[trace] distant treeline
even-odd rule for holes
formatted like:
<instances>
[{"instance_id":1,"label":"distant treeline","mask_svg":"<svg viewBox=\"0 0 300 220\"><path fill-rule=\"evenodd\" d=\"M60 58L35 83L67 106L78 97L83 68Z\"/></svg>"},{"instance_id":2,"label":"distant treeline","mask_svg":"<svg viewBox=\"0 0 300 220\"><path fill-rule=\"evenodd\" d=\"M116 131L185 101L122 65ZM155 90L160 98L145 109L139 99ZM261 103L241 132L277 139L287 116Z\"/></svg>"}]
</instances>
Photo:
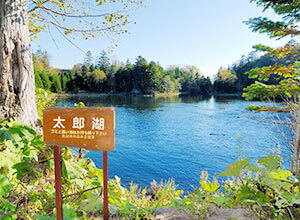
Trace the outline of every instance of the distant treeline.
<instances>
[{"instance_id":1,"label":"distant treeline","mask_svg":"<svg viewBox=\"0 0 300 220\"><path fill-rule=\"evenodd\" d=\"M204 77L196 67L192 66L187 66L183 68L175 67L171 67L166 70L157 63L152 60L149 64L144 57L139 56L133 65L129 61L125 64L115 61L111 63L106 53L103 50L94 65L90 52L87 53L84 63L75 65L72 70L61 70L57 71L49 70L47 58L47 52L43 51L39 51L34 55L35 67L36 86L41 88L48 89L54 92L75 92L84 91L104 93L124 93L143 94L164 93L170 93L179 92L188 94L207 95L211 93L213 86L209 77Z\"/></svg>"},{"instance_id":2,"label":"distant treeline","mask_svg":"<svg viewBox=\"0 0 300 220\"><path fill-rule=\"evenodd\" d=\"M126 64L116 61L111 62L105 51L102 51L99 57L94 61L91 52L87 52L83 64L75 64L72 70L58 70L50 67L47 51L38 50L33 56L35 70L36 86L48 90L59 93L63 91L73 93L84 91L102 93L118 93L141 94L168 93L173 93L177 92L194 95L207 95L213 93L242 93L243 89L253 83L256 79L250 79L246 73L254 68L272 65L276 63L281 64L288 62L295 62L298 57L286 57L280 59L274 56L272 57L268 54L258 57L254 51L247 56L243 56L238 62L227 68L220 68L214 79L214 84L209 77L205 77L201 74L199 69L194 66L187 66L183 67L171 66L165 70L159 63L152 61L149 64L144 57L139 56L133 64L127 61ZM273 83L279 80L272 76L267 83Z\"/></svg>"}]
</instances>

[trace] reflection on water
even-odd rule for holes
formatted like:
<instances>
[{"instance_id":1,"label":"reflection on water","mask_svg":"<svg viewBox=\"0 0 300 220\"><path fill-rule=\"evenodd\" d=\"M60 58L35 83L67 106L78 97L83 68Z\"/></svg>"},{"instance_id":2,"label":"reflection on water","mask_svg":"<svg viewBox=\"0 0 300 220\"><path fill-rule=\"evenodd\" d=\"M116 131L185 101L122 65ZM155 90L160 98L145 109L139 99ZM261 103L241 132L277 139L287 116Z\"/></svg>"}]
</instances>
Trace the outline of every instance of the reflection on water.
<instances>
[{"instance_id":1,"label":"reflection on water","mask_svg":"<svg viewBox=\"0 0 300 220\"><path fill-rule=\"evenodd\" d=\"M270 120L272 116L267 113L256 114L245 110L249 104L262 104L258 102L246 102L237 98L176 96L172 97L151 97L82 95L57 99L57 106L71 106L75 103L84 102L86 106L111 107L116 107L116 151L109 153L109 177L112 178L116 175L122 178L122 183L127 185L132 181L142 186L147 186L154 179L158 182L162 179L174 178L180 189L188 191L199 186L199 178L202 170L207 170L212 175L217 174L226 169L229 163L235 162L238 157L238 135L241 135L242 149L242 154L250 158L252 162L261 157L268 154L272 149L277 149L277 143L284 145L271 124L259 122L248 117ZM102 168L102 152L90 152L86 155L93 159L98 167Z\"/></svg>"},{"instance_id":2,"label":"reflection on water","mask_svg":"<svg viewBox=\"0 0 300 220\"><path fill-rule=\"evenodd\" d=\"M201 101L205 101L209 102L212 97L210 96L205 97L201 96L182 96L160 97L153 97L131 96L104 95L91 94L93 95L88 95L82 94L84 95L76 95L65 97L59 97L57 100L57 106L73 106L73 102L74 103L84 102L85 106L104 107L121 107L130 108L138 110L154 110L161 107L165 104L176 103L197 103Z\"/></svg>"}]
</instances>

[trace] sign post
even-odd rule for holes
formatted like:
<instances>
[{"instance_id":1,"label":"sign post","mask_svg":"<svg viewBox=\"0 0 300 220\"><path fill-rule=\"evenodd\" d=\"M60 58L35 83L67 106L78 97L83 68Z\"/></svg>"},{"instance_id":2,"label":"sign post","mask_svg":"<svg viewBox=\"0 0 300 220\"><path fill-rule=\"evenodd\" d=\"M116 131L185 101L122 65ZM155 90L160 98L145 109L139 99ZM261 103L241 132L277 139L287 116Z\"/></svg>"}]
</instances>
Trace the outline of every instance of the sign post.
<instances>
[{"instance_id":1,"label":"sign post","mask_svg":"<svg viewBox=\"0 0 300 220\"><path fill-rule=\"evenodd\" d=\"M109 211L108 208L108 187L107 182L108 177L107 166L107 151L104 151L103 154L103 214L104 212L103 217L106 220L108 220Z\"/></svg>"},{"instance_id":2,"label":"sign post","mask_svg":"<svg viewBox=\"0 0 300 220\"><path fill-rule=\"evenodd\" d=\"M45 143L54 145L55 180L56 196L56 202L57 220L63 220L62 197L62 185L61 178L62 174L60 146L64 146L84 148L84 149L98 151L103 151L103 219L108 220L109 215L108 206L108 187L107 183L108 179L107 170L107 151L111 151L115 150L115 108L70 108L64 107L62 108L56 107L45 108L43 112L43 123L44 141Z\"/></svg>"},{"instance_id":3,"label":"sign post","mask_svg":"<svg viewBox=\"0 0 300 220\"><path fill-rule=\"evenodd\" d=\"M59 146L54 146L54 157L55 175L55 180L56 198L56 212L57 218L58 220L62 220L63 218L62 199L62 183L61 178L62 174L61 163L61 150Z\"/></svg>"}]
</instances>

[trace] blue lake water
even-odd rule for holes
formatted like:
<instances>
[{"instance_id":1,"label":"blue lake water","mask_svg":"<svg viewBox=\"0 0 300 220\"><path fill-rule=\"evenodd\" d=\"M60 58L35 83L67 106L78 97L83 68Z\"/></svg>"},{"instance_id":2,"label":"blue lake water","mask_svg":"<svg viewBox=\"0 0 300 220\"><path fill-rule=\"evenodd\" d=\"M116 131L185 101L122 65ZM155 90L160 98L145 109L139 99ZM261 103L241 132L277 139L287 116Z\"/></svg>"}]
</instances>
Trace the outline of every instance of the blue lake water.
<instances>
[{"instance_id":1,"label":"blue lake water","mask_svg":"<svg viewBox=\"0 0 300 220\"><path fill-rule=\"evenodd\" d=\"M239 141L242 148L241 152L244 157L250 158L253 164L258 159L277 149L280 143L282 154L288 154L283 147L285 143L279 134L278 129L272 124L259 122L258 120L270 121L277 116L267 113L255 113L247 111L246 107L251 104L263 104L259 102L247 102L239 99L215 97L163 97L157 98L150 97L82 95L78 96L66 97L57 99L56 106L71 106L75 103L84 102L87 107L116 107L116 151L108 153L108 177L120 176L122 184L127 185L132 181L143 187L148 186L152 180L160 181L174 178L179 189L190 191L199 186L201 171L207 170L211 177L225 170L230 163L236 162L239 155ZM86 154L96 163L97 167L102 168L102 152L91 151ZM288 167L288 161L284 161L284 165ZM281 113L280 118L285 115Z\"/></svg>"}]
</instances>

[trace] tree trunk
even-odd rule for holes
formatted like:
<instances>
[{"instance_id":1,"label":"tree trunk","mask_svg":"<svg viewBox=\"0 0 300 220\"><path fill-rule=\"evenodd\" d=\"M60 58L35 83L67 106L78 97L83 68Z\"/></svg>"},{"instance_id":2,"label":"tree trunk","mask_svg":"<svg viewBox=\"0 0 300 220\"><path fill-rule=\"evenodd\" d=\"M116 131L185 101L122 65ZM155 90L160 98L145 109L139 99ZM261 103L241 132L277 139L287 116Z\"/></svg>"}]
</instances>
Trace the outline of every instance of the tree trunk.
<instances>
[{"instance_id":1,"label":"tree trunk","mask_svg":"<svg viewBox=\"0 0 300 220\"><path fill-rule=\"evenodd\" d=\"M37 125L38 117L36 104L35 87L34 75L32 57L30 45L27 8L28 0L0 0L0 118L5 119L12 117L17 118L26 124L36 127Z\"/></svg>"}]
</instances>

